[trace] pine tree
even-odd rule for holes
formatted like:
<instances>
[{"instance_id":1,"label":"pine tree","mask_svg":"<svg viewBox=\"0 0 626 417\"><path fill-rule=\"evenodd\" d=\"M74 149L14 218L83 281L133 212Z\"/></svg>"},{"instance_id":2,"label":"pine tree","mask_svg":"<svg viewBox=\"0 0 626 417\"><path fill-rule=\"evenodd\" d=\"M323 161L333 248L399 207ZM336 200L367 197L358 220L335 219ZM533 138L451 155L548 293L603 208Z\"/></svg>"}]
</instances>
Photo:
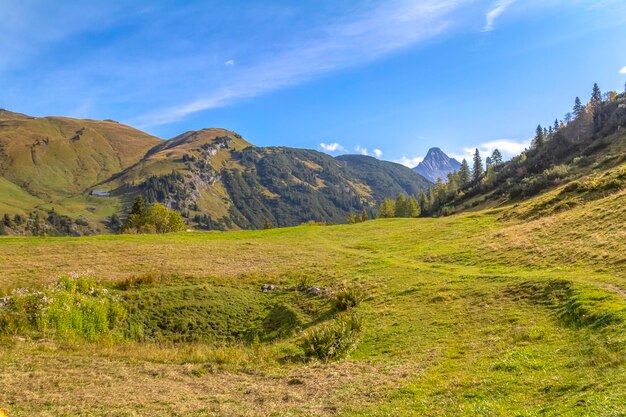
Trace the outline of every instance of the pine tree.
<instances>
[{"instance_id":1,"label":"pine tree","mask_svg":"<svg viewBox=\"0 0 626 417\"><path fill-rule=\"evenodd\" d=\"M492 164L493 162L494 167L496 167L502 164L503 162L503 158L501 153L496 147L493 152L491 156Z\"/></svg>"},{"instance_id":2,"label":"pine tree","mask_svg":"<svg viewBox=\"0 0 626 417\"><path fill-rule=\"evenodd\" d=\"M593 115L594 126L595 132L599 130L601 126L601 113L602 95L599 87L597 83L594 83L590 104L591 104L591 108Z\"/></svg>"},{"instance_id":3,"label":"pine tree","mask_svg":"<svg viewBox=\"0 0 626 417\"><path fill-rule=\"evenodd\" d=\"M464 158L461 164L461 166L459 170L459 186L462 188L466 186L469 183L470 179L470 169L467 160Z\"/></svg>"},{"instance_id":4,"label":"pine tree","mask_svg":"<svg viewBox=\"0 0 626 417\"><path fill-rule=\"evenodd\" d=\"M539 148L543 145L544 141L544 132L540 124L537 128L536 130L536 134L532 144L533 149L537 149Z\"/></svg>"},{"instance_id":5,"label":"pine tree","mask_svg":"<svg viewBox=\"0 0 626 417\"><path fill-rule=\"evenodd\" d=\"M408 217L408 209L407 200L404 194L400 193L397 197L395 203L395 217Z\"/></svg>"},{"instance_id":6,"label":"pine tree","mask_svg":"<svg viewBox=\"0 0 626 417\"><path fill-rule=\"evenodd\" d=\"M428 200L426 194L422 191L421 190L418 196L418 203L420 207L420 211L421 213L425 213L429 211Z\"/></svg>"},{"instance_id":7,"label":"pine tree","mask_svg":"<svg viewBox=\"0 0 626 417\"><path fill-rule=\"evenodd\" d=\"M361 222L365 222L365 221L369 220L369 216L365 208L363 208L360 215L360 220Z\"/></svg>"},{"instance_id":8,"label":"pine tree","mask_svg":"<svg viewBox=\"0 0 626 417\"><path fill-rule=\"evenodd\" d=\"M472 178L474 182L478 182L482 176L483 172L483 168L482 159L479 151L476 147L475 152L473 158L473 163Z\"/></svg>"},{"instance_id":9,"label":"pine tree","mask_svg":"<svg viewBox=\"0 0 626 417\"><path fill-rule=\"evenodd\" d=\"M602 101L602 95L599 87L597 83L594 83L593 89L592 92L591 101L592 105L596 105Z\"/></svg>"},{"instance_id":10,"label":"pine tree","mask_svg":"<svg viewBox=\"0 0 626 417\"><path fill-rule=\"evenodd\" d=\"M144 199L142 196L138 196L134 201L130 214L131 215L136 214L140 215L144 213L146 209L146 204Z\"/></svg>"},{"instance_id":11,"label":"pine tree","mask_svg":"<svg viewBox=\"0 0 626 417\"><path fill-rule=\"evenodd\" d=\"M576 97L575 102L575 104L573 108L573 113L574 119L578 119L580 117L584 114L584 106L583 106L579 97Z\"/></svg>"},{"instance_id":12,"label":"pine tree","mask_svg":"<svg viewBox=\"0 0 626 417\"><path fill-rule=\"evenodd\" d=\"M560 125L558 119L555 119L553 127L553 130L555 133L559 131L560 129Z\"/></svg>"},{"instance_id":13,"label":"pine tree","mask_svg":"<svg viewBox=\"0 0 626 417\"><path fill-rule=\"evenodd\" d=\"M564 121L566 125L570 123L573 119L573 116L571 112L569 112L564 115Z\"/></svg>"},{"instance_id":14,"label":"pine tree","mask_svg":"<svg viewBox=\"0 0 626 417\"><path fill-rule=\"evenodd\" d=\"M395 205L394 201L388 198L384 198L381 204L379 209L378 216L380 218L389 218L394 217L395 213Z\"/></svg>"},{"instance_id":15,"label":"pine tree","mask_svg":"<svg viewBox=\"0 0 626 417\"><path fill-rule=\"evenodd\" d=\"M487 169L492 166L492 160L490 156L487 156L485 160L485 164Z\"/></svg>"},{"instance_id":16,"label":"pine tree","mask_svg":"<svg viewBox=\"0 0 626 417\"><path fill-rule=\"evenodd\" d=\"M420 216L421 212L419 205L416 199L412 196L408 199L407 206L407 217L414 218L416 218Z\"/></svg>"}]
</instances>

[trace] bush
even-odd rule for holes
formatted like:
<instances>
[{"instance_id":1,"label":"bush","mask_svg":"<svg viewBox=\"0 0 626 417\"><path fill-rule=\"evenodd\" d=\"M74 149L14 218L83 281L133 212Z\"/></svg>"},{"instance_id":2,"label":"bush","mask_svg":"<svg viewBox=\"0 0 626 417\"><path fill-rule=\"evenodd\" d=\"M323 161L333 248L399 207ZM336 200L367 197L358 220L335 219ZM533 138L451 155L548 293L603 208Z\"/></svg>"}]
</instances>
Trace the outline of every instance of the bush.
<instances>
[{"instance_id":1,"label":"bush","mask_svg":"<svg viewBox=\"0 0 626 417\"><path fill-rule=\"evenodd\" d=\"M337 310L341 311L345 311L356 307L360 304L364 297L364 293L360 288L352 287L343 287L336 293L333 299L333 302Z\"/></svg>"},{"instance_id":2,"label":"bush","mask_svg":"<svg viewBox=\"0 0 626 417\"><path fill-rule=\"evenodd\" d=\"M333 321L306 333L300 341L300 345L304 351L305 358L315 358L327 362L333 360L340 359L346 356L357 347L362 329L362 317L353 312L349 313L345 313L335 318Z\"/></svg>"}]
</instances>

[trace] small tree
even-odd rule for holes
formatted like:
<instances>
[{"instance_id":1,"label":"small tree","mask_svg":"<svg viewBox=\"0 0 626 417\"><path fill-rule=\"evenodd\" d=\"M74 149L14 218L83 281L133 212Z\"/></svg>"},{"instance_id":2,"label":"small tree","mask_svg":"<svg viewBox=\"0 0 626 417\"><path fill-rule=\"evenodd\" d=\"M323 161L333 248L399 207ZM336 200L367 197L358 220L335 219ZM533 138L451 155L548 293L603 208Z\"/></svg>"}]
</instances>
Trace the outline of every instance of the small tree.
<instances>
[{"instance_id":1,"label":"small tree","mask_svg":"<svg viewBox=\"0 0 626 417\"><path fill-rule=\"evenodd\" d=\"M394 216L397 217L408 217L408 212L409 212L407 203L407 199L403 193L399 193L397 197L395 203L395 212Z\"/></svg>"},{"instance_id":2,"label":"small tree","mask_svg":"<svg viewBox=\"0 0 626 417\"><path fill-rule=\"evenodd\" d=\"M408 217L412 218L416 218L420 216L421 212L419 204L415 197L411 196L408 200L407 205L408 213Z\"/></svg>"},{"instance_id":3,"label":"small tree","mask_svg":"<svg viewBox=\"0 0 626 417\"><path fill-rule=\"evenodd\" d=\"M503 158L501 153L497 148L492 152L491 159L492 163L495 168L503 163Z\"/></svg>"},{"instance_id":4,"label":"small tree","mask_svg":"<svg viewBox=\"0 0 626 417\"><path fill-rule=\"evenodd\" d=\"M365 221L369 220L369 215L366 210L367 209L363 208L360 215L360 219L358 219L362 222L366 222Z\"/></svg>"},{"instance_id":5,"label":"small tree","mask_svg":"<svg viewBox=\"0 0 626 417\"><path fill-rule=\"evenodd\" d=\"M378 217L381 218L389 218L394 217L395 213L395 205L394 201L388 198L384 198L379 208Z\"/></svg>"},{"instance_id":6,"label":"small tree","mask_svg":"<svg viewBox=\"0 0 626 417\"><path fill-rule=\"evenodd\" d=\"M459 186L461 187L465 187L470 181L470 177L471 175L469 166L467 160L464 158L461 164L461 166L459 170Z\"/></svg>"},{"instance_id":7,"label":"small tree","mask_svg":"<svg viewBox=\"0 0 626 417\"><path fill-rule=\"evenodd\" d=\"M418 196L418 202L420 209L420 213L425 213L429 211L428 199L424 191L420 191L420 192Z\"/></svg>"},{"instance_id":8,"label":"small tree","mask_svg":"<svg viewBox=\"0 0 626 417\"><path fill-rule=\"evenodd\" d=\"M482 159L479 151L476 147L475 152L473 158L473 163L472 178L474 182L478 182L482 176L483 172L483 168Z\"/></svg>"},{"instance_id":9,"label":"small tree","mask_svg":"<svg viewBox=\"0 0 626 417\"><path fill-rule=\"evenodd\" d=\"M578 119L584 114L585 110L585 109L579 97L576 97L575 102L575 104L573 108L573 113L574 119Z\"/></svg>"},{"instance_id":10,"label":"small tree","mask_svg":"<svg viewBox=\"0 0 626 417\"><path fill-rule=\"evenodd\" d=\"M544 137L544 132L541 126L542 125L538 125L536 130L536 134L534 140L533 138L532 148L537 149L543 146L545 135Z\"/></svg>"}]
</instances>

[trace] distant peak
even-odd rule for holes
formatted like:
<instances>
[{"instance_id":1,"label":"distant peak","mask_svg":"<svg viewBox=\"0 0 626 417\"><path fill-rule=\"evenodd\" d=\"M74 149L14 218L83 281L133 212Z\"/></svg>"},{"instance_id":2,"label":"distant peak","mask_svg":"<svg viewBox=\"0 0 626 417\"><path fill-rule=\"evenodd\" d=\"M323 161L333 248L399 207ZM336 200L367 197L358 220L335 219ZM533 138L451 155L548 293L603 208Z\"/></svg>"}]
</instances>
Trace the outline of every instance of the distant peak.
<instances>
[{"instance_id":1,"label":"distant peak","mask_svg":"<svg viewBox=\"0 0 626 417\"><path fill-rule=\"evenodd\" d=\"M438 147L434 147L429 149L426 156L423 161L418 164L413 170L422 175L430 181L434 183L440 178L445 181L447 178L448 173L453 172L459 169L461 164L453 158L451 158Z\"/></svg>"}]
</instances>

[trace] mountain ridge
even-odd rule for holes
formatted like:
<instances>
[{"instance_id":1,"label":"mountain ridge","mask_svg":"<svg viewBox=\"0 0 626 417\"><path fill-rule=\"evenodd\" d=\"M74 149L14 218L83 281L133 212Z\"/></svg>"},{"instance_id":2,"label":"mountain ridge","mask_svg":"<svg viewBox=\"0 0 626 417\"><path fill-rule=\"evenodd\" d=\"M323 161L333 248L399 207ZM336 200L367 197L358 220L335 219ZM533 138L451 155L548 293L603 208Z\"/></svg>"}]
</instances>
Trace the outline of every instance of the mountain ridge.
<instances>
[{"instance_id":1,"label":"mountain ridge","mask_svg":"<svg viewBox=\"0 0 626 417\"><path fill-rule=\"evenodd\" d=\"M283 147L256 147L235 132L220 128L208 128L185 132L170 139L164 140L118 122L58 117L34 117L2 110L0 116L0 214L23 215L36 212L36 217L49 216L50 212L95 225L93 229L103 232L110 227L109 220L114 214L124 216L135 197L141 195L150 203L158 202L182 212L190 226L209 229L260 228L268 225L287 226L313 221L343 223L350 212L367 210L371 216L383 197L394 197L398 193L414 195L429 188L430 183L418 174L405 167L386 161L373 160L365 162L359 157L337 158L312 150Z\"/></svg>"},{"instance_id":2,"label":"mountain ridge","mask_svg":"<svg viewBox=\"0 0 626 417\"><path fill-rule=\"evenodd\" d=\"M452 172L458 171L461 166L461 163L445 154L439 147L431 147L428 151L425 157L413 170L423 176L431 182L435 184L439 178L445 183L447 180L447 175Z\"/></svg>"}]
</instances>

